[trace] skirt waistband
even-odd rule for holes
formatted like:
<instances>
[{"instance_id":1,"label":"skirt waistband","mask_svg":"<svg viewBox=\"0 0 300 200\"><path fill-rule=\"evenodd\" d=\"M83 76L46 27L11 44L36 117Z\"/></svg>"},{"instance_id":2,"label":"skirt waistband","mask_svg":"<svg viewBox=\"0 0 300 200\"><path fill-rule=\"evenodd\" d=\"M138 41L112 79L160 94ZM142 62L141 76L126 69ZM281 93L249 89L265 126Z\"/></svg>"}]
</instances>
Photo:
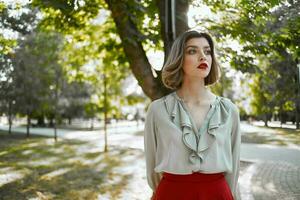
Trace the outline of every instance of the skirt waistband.
<instances>
[{"instance_id":1,"label":"skirt waistband","mask_svg":"<svg viewBox=\"0 0 300 200\"><path fill-rule=\"evenodd\" d=\"M224 172L211 174L207 174L196 172L195 172L192 174L173 174L165 172L163 172L163 178L165 178L167 180L182 182L182 181L191 182L209 182L214 181L225 177Z\"/></svg>"}]
</instances>

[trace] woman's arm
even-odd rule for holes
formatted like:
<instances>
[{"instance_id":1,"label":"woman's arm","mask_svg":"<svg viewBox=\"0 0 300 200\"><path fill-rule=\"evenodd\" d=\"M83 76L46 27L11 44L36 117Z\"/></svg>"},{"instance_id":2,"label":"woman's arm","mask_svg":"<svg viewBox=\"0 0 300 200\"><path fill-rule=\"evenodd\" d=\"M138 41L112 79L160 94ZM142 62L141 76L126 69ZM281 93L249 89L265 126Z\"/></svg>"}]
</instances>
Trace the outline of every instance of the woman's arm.
<instances>
[{"instance_id":1,"label":"woman's arm","mask_svg":"<svg viewBox=\"0 0 300 200\"><path fill-rule=\"evenodd\" d=\"M234 104L233 108L234 107L232 111L232 116L233 124L231 133L232 161L233 166L232 173L226 173L225 177L232 192L234 197L234 199L239 199L237 198L238 188L237 190L238 184L239 171L240 163L240 150L241 140L240 123L239 110Z\"/></svg>"},{"instance_id":2,"label":"woman's arm","mask_svg":"<svg viewBox=\"0 0 300 200\"><path fill-rule=\"evenodd\" d=\"M145 122L144 137L144 147L146 162L146 166L147 180L149 185L153 191L154 193L155 191L161 178L159 173L154 172L155 164L155 158L157 146L157 138L156 136L157 132L155 124L153 107L153 103L151 103L148 109Z\"/></svg>"}]
</instances>

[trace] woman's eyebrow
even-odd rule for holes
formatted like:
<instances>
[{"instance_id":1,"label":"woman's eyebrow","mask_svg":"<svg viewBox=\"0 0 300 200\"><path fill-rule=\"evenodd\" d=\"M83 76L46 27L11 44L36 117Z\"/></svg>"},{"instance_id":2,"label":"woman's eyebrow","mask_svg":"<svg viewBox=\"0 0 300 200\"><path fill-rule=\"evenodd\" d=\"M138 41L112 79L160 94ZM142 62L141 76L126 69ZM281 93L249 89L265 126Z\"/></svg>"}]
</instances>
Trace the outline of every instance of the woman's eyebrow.
<instances>
[{"instance_id":1,"label":"woman's eyebrow","mask_svg":"<svg viewBox=\"0 0 300 200\"><path fill-rule=\"evenodd\" d=\"M198 46L194 45L190 45L186 47L186 49L190 47L193 48L200 48ZM203 48L205 49L209 49L211 47L209 46L204 46Z\"/></svg>"}]
</instances>

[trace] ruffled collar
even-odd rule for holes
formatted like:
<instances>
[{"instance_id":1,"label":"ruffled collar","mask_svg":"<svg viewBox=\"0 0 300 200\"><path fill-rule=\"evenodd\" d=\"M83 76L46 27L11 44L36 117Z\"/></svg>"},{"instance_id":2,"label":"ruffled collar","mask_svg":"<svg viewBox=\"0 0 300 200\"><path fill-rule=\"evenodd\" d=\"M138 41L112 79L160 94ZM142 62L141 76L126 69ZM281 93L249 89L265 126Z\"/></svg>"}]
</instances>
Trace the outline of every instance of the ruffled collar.
<instances>
[{"instance_id":1,"label":"ruffled collar","mask_svg":"<svg viewBox=\"0 0 300 200\"><path fill-rule=\"evenodd\" d=\"M212 144L216 140L216 136L215 129L216 129L227 121L229 115L229 111L228 106L226 106L225 98L217 96L213 103L211 103L210 108L200 129L198 131L191 119L191 117L182 99L177 95L176 91L175 91L165 97L164 99L165 105L167 110L170 115L172 121L177 127L181 129L182 133L182 140L184 144L191 152L189 157L189 161L194 164L198 163L203 161L204 156L204 152L207 151Z\"/></svg>"}]
</instances>

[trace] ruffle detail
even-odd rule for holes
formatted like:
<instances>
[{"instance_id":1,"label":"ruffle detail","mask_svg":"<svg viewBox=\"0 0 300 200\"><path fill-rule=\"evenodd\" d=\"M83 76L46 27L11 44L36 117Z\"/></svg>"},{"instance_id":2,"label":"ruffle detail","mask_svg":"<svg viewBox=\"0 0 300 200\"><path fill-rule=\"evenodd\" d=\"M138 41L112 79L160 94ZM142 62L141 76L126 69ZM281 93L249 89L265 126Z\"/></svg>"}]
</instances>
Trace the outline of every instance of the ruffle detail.
<instances>
[{"instance_id":1,"label":"ruffle detail","mask_svg":"<svg viewBox=\"0 0 300 200\"><path fill-rule=\"evenodd\" d=\"M189 115L185 109L182 101L175 92L165 97L165 104L168 111L171 116L171 120L176 126L182 130L182 140L184 144L191 152L189 156L189 160L192 164L196 164L203 161L205 153L216 139L216 134L215 130L219 128L223 124L225 124L228 119L229 115L229 109L227 104L225 98L217 96L215 101L211 105L211 107L203 123L199 133L195 133L192 123L190 119Z\"/></svg>"}]
</instances>

